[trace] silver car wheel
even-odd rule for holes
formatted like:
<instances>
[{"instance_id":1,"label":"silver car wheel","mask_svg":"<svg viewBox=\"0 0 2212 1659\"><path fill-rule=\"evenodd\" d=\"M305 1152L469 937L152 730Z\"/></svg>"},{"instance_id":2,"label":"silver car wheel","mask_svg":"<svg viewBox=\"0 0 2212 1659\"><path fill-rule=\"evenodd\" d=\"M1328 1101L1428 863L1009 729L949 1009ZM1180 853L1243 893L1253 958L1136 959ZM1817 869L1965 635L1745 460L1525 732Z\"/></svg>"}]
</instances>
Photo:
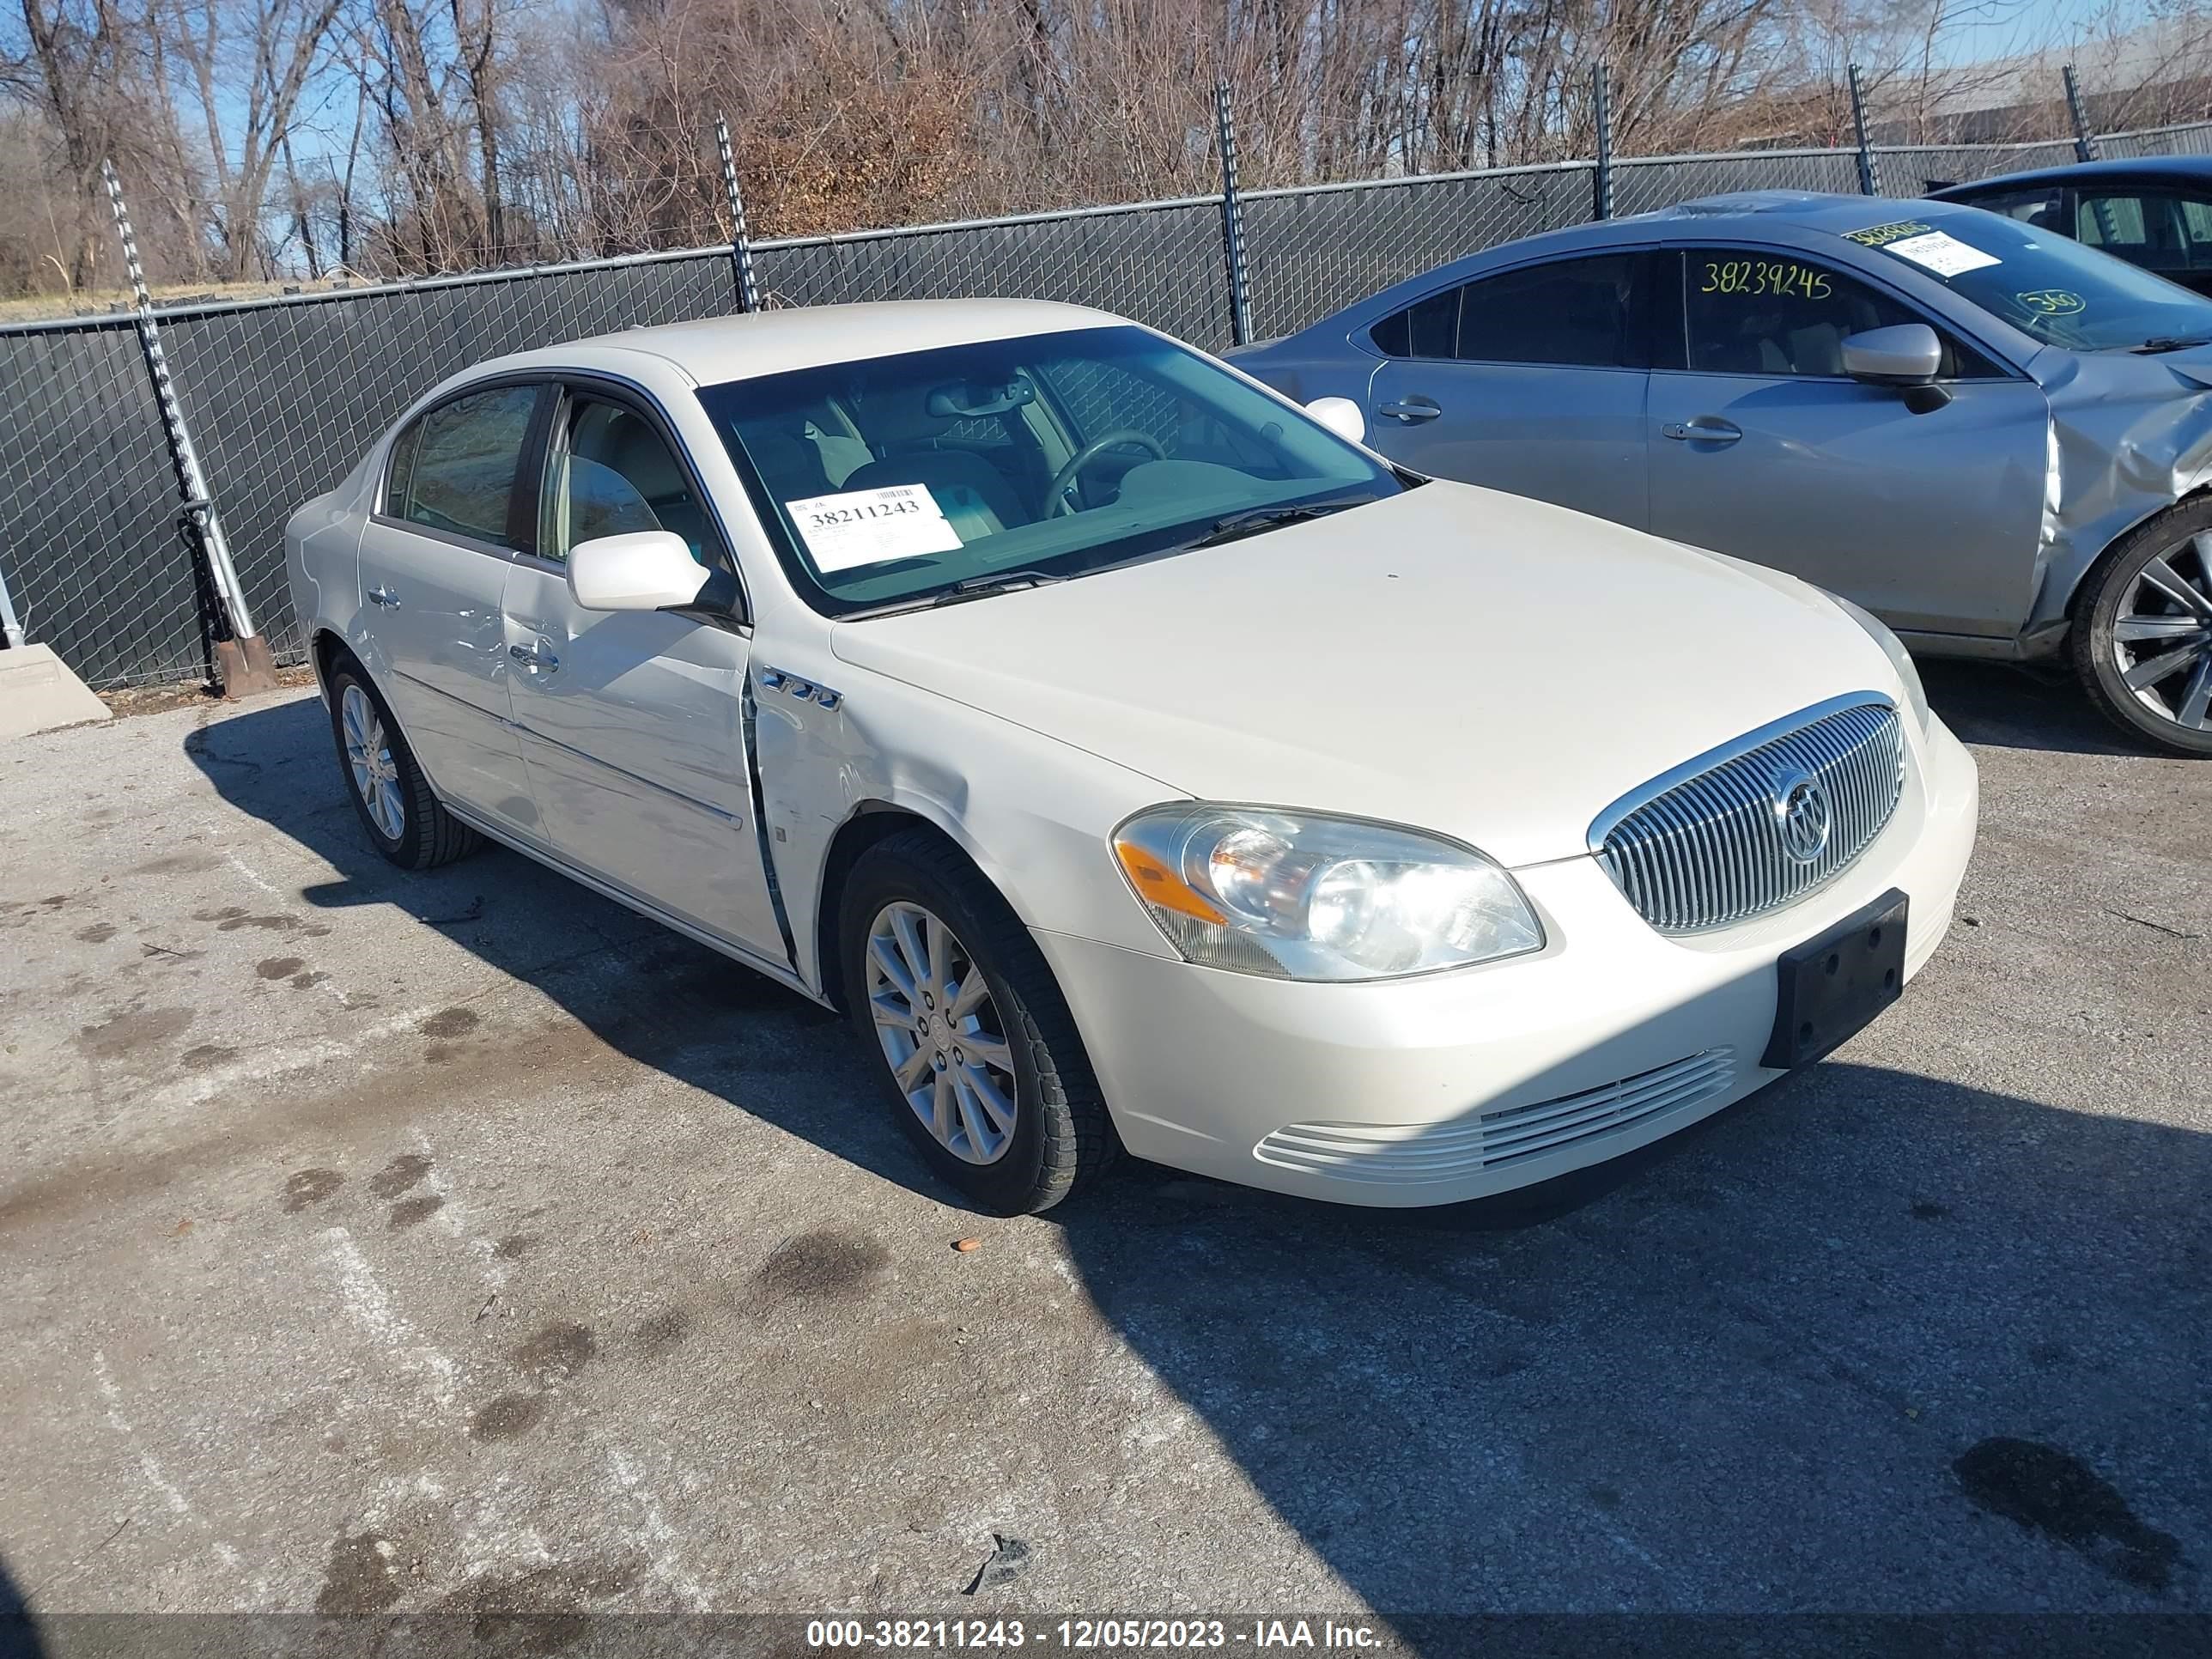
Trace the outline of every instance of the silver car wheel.
<instances>
[{"instance_id":1,"label":"silver car wheel","mask_svg":"<svg viewBox=\"0 0 2212 1659\"><path fill-rule=\"evenodd\" d=\"M341 719L349 769L375 829L394 842L401 839L405 825L404 803L397 767L380 714L364 690L358 684L346 684L341 699Z\"/></svg>"},{"instance_id":2,"label":"silver car wheel","mask_svg":"<svg viewBox=\"0 0 2212 1659\"><path fill-rule=\"evenodd\" d=\"M2149 560L2131 580L2112 627L2111 650L2123 682L2138 702L2160 719L2197 731L2212 730L2212 532L2201 533Z\"/></svg>"},{"instance_id":3,"label":"silver car wheel","mask_svg":"<svg viewBox=\"0 0 2212 1659\"><path fill-rule=\"evenodd\" d=\"M933 1138L955 1157L972 1164L991 1164L1005 1155L1016 1132L1018 1084L1004 1024L979 965L945 923L919 904L896 900L878 911L868 933L866 989L875 1033L901 1095Z\"/></svg>"}]
</instances>

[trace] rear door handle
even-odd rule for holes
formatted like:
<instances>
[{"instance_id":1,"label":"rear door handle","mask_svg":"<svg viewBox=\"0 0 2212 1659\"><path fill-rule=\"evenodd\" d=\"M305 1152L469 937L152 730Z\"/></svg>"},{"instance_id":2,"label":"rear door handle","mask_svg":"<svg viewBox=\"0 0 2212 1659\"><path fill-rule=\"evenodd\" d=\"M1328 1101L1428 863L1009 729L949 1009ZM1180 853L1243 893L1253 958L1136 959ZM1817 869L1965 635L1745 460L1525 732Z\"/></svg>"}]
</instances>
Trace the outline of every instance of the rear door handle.
<instances>
[{"instance_id":1,"label":"rear door handle","mask_svg":"<svg viewBox=\"0 0 2212 1659\"><path fill-rule=\"evenodd\" d=\"M380 586L368 591L367 596L370 602L380 607L390 608L398 608L399 603L397 596L386 587Z\"/></svg>"},{"instance_id":2,"label":"rear door handle","mask_svg":"<svg viewBox=\"0 0 2212 1659\"><path fill-rule=\"evenodd\" d=\"M550 673L557 670L559 664L558 657L537 643L527 646L517 643L508 646L509 656L534 672Z\"/></svg>"},{"instance_id":3,"label":"rear door handle","mask_svg":"<svg viewBox=\"0 0 2212 1659\"><path fill-rule=\"evenodd\" d=\"M1401 401L1383 403L1377 406L1377 413L1408 425L1435 419L1443 413L1441 407L1426 398L1417 397Z\"/></svg>"},{"instance_id":4,"label":"rear door handle","mask_svg":"<svg viewBox=\"0 0 2212 1659\"><path fill-rule=\"evenodd\" d=\"M1662 435L1669 439L1686 441L1692 441L1722 447L1736 442L1743 434L1740 427L1719 416L1700 416L1685 422L1668 422L1662 426Z\"/></svg>"}]
</instances>

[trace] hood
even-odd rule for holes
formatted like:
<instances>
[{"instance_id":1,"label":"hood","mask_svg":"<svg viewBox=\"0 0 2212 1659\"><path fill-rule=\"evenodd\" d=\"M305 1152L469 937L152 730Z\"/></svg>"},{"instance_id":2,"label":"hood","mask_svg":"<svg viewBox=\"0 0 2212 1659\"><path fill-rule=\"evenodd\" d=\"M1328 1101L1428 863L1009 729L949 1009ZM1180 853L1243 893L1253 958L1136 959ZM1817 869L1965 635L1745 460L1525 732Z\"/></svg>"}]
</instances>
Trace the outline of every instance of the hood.
<instances>
[{"instance_id":1,"label":"hood","mask_svg":"<svg viewBox=\"0 0 2212 1659\"><path fill-rule=\"evenodd\" d=\"M1898 696L1894 671L1869 635L1812 587L1559 507L1486 489L1437 481L1376 503L1229 544L962 605L839 623L831 644L840 659L1017 721L1202 799L1296 807L1380 819L1455 836L1511 866L1583 854L1592 818L1631 788L1747 731L1830 697L1863 689Z\"/></svg>"}]
</instances>

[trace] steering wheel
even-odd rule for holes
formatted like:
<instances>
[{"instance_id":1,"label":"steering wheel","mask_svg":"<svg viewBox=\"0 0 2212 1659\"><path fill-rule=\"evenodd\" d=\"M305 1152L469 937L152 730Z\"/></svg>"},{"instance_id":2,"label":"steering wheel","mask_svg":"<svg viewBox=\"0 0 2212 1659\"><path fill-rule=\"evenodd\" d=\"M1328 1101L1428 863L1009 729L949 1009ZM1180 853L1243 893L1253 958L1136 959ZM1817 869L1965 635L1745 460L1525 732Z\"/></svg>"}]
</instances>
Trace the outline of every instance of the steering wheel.
<instances>
[{"instance_id":1,"label":"steering wheel","mask_svg":"<svg viewBox=\"0 0 2212 1659\"><path fill-rule=\"evenodd\" d=\"M1082 472L1108 450L1127 444L1134 444L1150 451L1154 459L1165 459L1164 450L1158 440L1136 429L1119 428L1106 433L1082 447L1055 474L1047 491L1047 518L1059 516L1072 511L1066 493Z\"/></svg>"}]
</instances>

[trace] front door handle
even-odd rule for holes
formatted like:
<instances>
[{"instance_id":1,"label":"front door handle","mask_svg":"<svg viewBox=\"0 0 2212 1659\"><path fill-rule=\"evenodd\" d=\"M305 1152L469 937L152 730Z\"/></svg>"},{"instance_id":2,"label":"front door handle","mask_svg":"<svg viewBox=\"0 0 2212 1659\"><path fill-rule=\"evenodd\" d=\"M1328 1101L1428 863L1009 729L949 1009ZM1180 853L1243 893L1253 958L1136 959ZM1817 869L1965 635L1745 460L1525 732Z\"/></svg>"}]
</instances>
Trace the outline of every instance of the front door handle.
<instances>
[{"instance_id":1,"label":"front door handle","mask_svg":"<svg viewBox=\"0 0 2212 1659\"><path fill-rule=\"evenodd\" d=\"M1732 444L1742 437L1742 429L1732 422L1717 416L1700 416L1685 422L1668 422L1662 426L1662 435L1669 439L1686 441L1694 441L1716 446Z\"/></svg>"},{"instance_id":2,"label":"front door handle","mask_svg":"<svg viewBox=\"0 0 2212 1659\"><path fill-rule=\"evenodd\" d=\"M1377 407L1377 413L1407 424L1417 423L1435 419L1443 413L1441 407L1425 398L1415 397L1404 400L1381 404Z\"/></svg>"},{"instance_id":3,"label":"front door handle","mask_svg":"<svg viewBox=\"0 0 2212 1659\"><path fill-rule=\"evenodd\" d=\"M395 594L386 587L380 586L368 591L367 597L371 603L383 608L398 608L399 601Z\"/></svg>"},{"instance_id":4,"label":"front door handle","mask_svg":"<svg viewBox=\"0 0 2212 1659\"><path fill-rule=\"evenodd\" d=\"M542 644L534 642L531 645L510 644L508 650L510 657L522 664L532 672L550 673L557 670L560 662L557 656L543 647Z\"/></svg>"}]
</instances>

